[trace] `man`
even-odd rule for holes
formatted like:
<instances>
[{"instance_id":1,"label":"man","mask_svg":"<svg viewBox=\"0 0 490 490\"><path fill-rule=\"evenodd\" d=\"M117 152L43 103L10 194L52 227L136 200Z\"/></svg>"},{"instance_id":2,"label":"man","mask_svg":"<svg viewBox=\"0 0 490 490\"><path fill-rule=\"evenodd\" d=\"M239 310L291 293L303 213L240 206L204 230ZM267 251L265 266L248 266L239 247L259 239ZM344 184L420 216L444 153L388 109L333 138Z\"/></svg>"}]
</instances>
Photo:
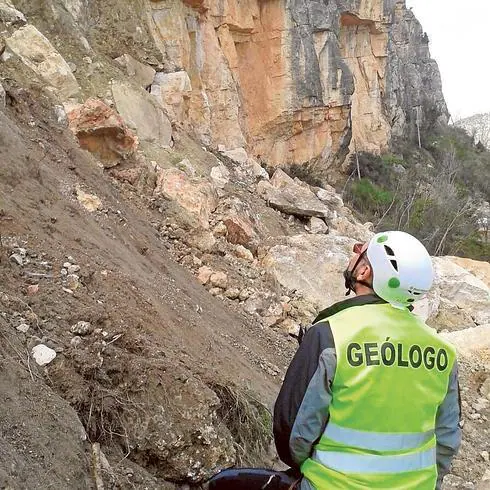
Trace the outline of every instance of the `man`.
<instances>
[{"instance_id":1,"label":"man","mask_svg":"<svg viewBox=\"0 0 490 490\"><path fill-rule=\"evenodd\" d=\"M433 271L430 257L423 245L411 235L397 231L376 234L368 243L354 245L354 254L344 274L347 293L353 292L357 295L322 311L304 337L289 367L274 409L274 434L278 454L283 461L303 475L299 488L303 490L374 489L433 490L439 488L459 447L461 436L459 426L460 411L456 356L453 348L411 312L412 304L426 294L432 285Z\"/></svg>"}]
</instances>

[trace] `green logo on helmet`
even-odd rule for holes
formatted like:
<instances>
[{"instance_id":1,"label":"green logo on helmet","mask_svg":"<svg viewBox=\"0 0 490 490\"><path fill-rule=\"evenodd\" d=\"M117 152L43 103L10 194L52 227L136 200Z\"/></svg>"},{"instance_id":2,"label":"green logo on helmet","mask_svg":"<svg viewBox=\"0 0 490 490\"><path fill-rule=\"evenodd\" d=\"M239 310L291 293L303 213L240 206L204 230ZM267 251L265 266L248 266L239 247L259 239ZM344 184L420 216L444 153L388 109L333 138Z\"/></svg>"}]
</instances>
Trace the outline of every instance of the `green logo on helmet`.
<instances>
[{"instance_id":1,"label":"green logo on helmet","mask_svg":"<svg viewBox=\"0 0 490 490\"><path fill-rule=\"evenodd\" d=\"M393 277L389 279L388 284L389 287L394 289L399 287L400 285L400 281L398 278L394 277Z\"/></svg>"},{"instance_id":2,"label":"green logo on helmet","mask_svg":"<svg viewBox=\"0 0 490 490\"><path fill-rule=\"evenodd\" d=\"M377 241L378 243L382 243L388 240L388 236L387 235L383 235L379 237L378 236Z\"/></svg>"}]
</instances>

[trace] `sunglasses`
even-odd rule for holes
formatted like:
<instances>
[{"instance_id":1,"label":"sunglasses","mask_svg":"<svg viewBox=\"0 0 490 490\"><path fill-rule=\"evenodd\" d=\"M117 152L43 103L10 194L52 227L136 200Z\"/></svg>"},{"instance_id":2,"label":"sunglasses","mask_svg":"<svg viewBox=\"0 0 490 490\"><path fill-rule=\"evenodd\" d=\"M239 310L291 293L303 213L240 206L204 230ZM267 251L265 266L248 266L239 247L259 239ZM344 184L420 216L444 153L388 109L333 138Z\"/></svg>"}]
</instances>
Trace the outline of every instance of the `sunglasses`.
<instances>
[{"instance_id":1,"label":"sunglasses","mask_svg":"<svg viewBox=\"0 0 490 490\"><path fill-rule=\"evenodd\" d=\"M364 247L365 243L365 242L363 243L358 243L354 244L353 248L353 252L356 254L361 254L362 252L362 248Z\"/></svg>"}]
</instances>

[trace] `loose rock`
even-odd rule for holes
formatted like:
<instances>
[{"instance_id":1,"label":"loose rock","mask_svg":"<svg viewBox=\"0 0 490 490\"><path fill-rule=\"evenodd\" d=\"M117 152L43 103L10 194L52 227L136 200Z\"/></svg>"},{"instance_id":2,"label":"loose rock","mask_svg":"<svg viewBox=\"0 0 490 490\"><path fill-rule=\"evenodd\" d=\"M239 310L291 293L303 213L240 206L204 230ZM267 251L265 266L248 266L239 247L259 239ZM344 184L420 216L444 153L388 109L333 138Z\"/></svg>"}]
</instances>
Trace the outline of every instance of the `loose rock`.
<instances>
[{"instance_id":1,"label":"loose rock","mask_svg":"<svg viewBox=\"0 0 490 490\"><path fill-rule=\"evenodd\" d=\"M324 220L321 219L316 217L311 217L313 218L310 218L309 226L309 231L314 234L321 234L328 233L328 227Z\"/></svg>"},{"instance_id":2,"label":"loose rock","mask_svg":"<svg viewBox=\"0 0 490 490\"><path fill-rule=\"evenodd\" d=\"M17 253L13 253L9 258L10 261L20 266L23 266L24 262L24 261L23 257L19 254Z\"/></svg>"},{"instance_id":3,"label":"loose rock","mask_svg":"<svg viewBox=\"0 0 490 490\"><path fill-rule=\"evenodd\" d=\"M41 366L47 365L55 359L57 354L56 354L55 350L50 348L43 344L38 344L32 348L31 353L32 356L35 360L38 365Z\"/></svg>"},{"instance_id":4,"label":"loose rock","mask_svg":"<svg viewBox=\"0 0 490 490\"><path fill-rule=\"evenodd\" d=\"M55 89L58 96L65 100L78 94L80 90L78 83L70 69L67 63L45 36L32 25L27 25L15 31L12 36L6 39L6 43L9 49L18 56L27 67L32 70L49 85Z\"/></svg>"},{"instance_id":5,"label":"loose rock","mask_svg":"<svg viewBox=\"0 0 490 490\"><path fill-rule=\"evenodd\" d=\"M226 297L232 300L234 300L238 298L240 294L240 292L238 288L229 288L231 289L227 289L224 294L225 296Z\"/></svg>"},{"instance_id":6,"label":"loose rock","mask_svg":"<svg viewBox=\"0 0 490 490\"><path fill-rule=\"evenodd\" d=\"M121 157L124 158L133 154L138 146L138 139L127 126L121 116L113 109L100 100L91 98L81 105L68 112L69 127L78 138L81 147L93 153L99 157L106 168L116 165Z\"/></svg>"},{"instance_id":7,"label":"loose rock","mask_svg":"<svg viewBox=\"0 0 490 490\"><path fill-rule=\"evenodd\" d=\"M207 266L203 266L199 268L198 275L198 280L202 285L206 285L208 282L210 278L213 273L213 270Z\"/></svg>"},{"instance_id":8,"label":"loose rock","mask_svg":"<svg viewBox=\"0 0 490 490\"><path fill-rule=\"evenodd\" d=\"M30 326L26 323L22 323L16 327L16 330L23 333L27 333L30 328Z\"/></svg>"},{"instance_id":9,"label":"loose rock","mask_svg":"<svg viewBox=\"0 0 490 490\"><path fill-rule=\"evenodd\" d=\"M249 262L253 262L254 258L253 253L248 249L242 245L237 245L235 249L235 253L237 257L241 258Z\"/></svg>"},{"instance_id":10,"label":"loose rock","mask_svg":"<svg viewBox=\"0 0 490 490\"><path fill-rule=\"evenodd\" d=\"M37 284L32 284L34 285L29 285L27 288L27 294L30 296L32 296L38 293L39 289L39 285Z\"/></svg>"},{"instance_id":11,"label":"loose rock","mask_svg":"<svg viewBox=\"0 0 490 490\"><path fill-rule=\"evenodd\" d=\"M67 266L67 270L68 274L74 274L80 271L80 266L78 265L73 265L75 264Z\"/></svg>"},{"instance_id":12,"label":"loose rock","mask_svg":"<svg viewBox=\"0 0 490 490\"><path fill-rule=\"evenodd\" d=\"M96 195L87 193L77 186L76 190L77 198L78 200L87 211L92 212L96 211L102 207L102 202Z\"/></svg>"},{"instance_id":13,"label":"loose rock","mask_svg":"<svg viewBox=\"0 0 490 490\"><path fill-rule=\"evenodd\" d=\"M210 279L210 283L213 287L217 287L222 289L226 289L228 281L228 278L225 272L215 272L211 274Z\"/></svg>"},{"instance_id":14,"label":"loose rock","mask_svg":"<svg viewBox=\"0 0 490 490\"><path fill-rule=\"evenodd\" d=\"M75 334L79 336L84 336L89 334L93 332L93 327L91 323L86 321L79 321L70 328L71 333Z\"/></svg>"},{"instance_id":15,"label":"loose rock","mask_svg":"<svg viewBox=\"0 0 490 490\"><path fill-rule=\"evenodd\" d=\"M125 69L127 75L142 87L146 89L153 82L156 72L151 66L145 64L140 62L127 53L113 60Z\"/></svg>"},{"instance_id":16,"label":"loose rock","mask_svg":"<svg viewBox=\"0 0 490 490\"><path fill-rule=\"evenodd\" d=\"M71 290L74 290L78 288L80 284L79 280L79 276L75 274L70 274L68 275L67 275L65 280L67 288Z\"/></svg>"},{"instance_id":17,"label":"loose rock","mask_svg":"<svg viewBox=\"0 0 490 490\"><path fill-rule=\"evenodd\" d=\"M79 346L83 341L82 337L78 336L75 336L71 339L70 344L75 348Z\"/></svg>"}]
</instances>

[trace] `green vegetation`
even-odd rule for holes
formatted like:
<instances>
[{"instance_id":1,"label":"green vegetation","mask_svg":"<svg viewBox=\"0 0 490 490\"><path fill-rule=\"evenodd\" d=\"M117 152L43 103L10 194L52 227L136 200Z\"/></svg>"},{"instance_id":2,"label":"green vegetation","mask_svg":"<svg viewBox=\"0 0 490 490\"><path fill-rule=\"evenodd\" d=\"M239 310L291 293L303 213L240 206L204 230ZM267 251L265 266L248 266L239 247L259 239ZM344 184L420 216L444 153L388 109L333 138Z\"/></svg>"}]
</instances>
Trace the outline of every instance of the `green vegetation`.
<instances>
[{"instance_id":1,"label":"green vegetation","mask_svg":"<svg viewBox=\"0 0 490 490\"><path fill-rule=\"evenodd\" d=\"M483 203L490 200L490 152L473 143L472 139L458 128L449 127L429 135L424 140L422 149L411 145L395 145L393 152L380 156L358 153L361 180L357 178L357 168L355 157L351 163L352 172L345 188L345 199L359 213L361 218L373 222L377 231L389 229L401 229L413 234L422 240L433 255L461 255L480 260L490 260L490 243L482 212Z\"/></svg>"}]
</instances>

